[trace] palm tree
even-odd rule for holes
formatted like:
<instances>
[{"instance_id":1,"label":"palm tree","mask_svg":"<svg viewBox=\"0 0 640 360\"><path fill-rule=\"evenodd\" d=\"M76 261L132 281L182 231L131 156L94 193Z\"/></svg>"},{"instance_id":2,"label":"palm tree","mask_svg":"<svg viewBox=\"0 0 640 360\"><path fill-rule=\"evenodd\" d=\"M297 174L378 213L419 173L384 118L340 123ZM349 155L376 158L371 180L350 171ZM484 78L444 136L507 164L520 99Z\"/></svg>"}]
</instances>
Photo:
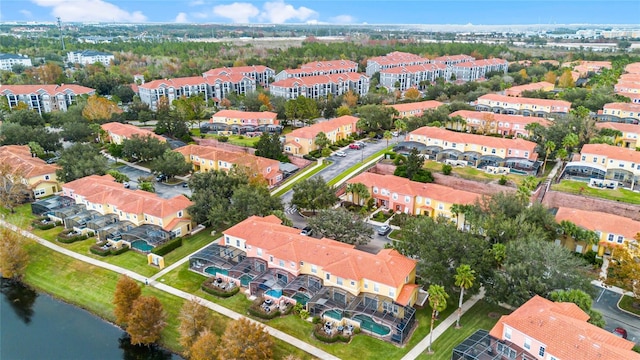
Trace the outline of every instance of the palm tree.
<instances>
[{"instance_id":1,"label":"palm tree","mask_svg":"<svg viewBox=\"0 0 640 360\"><path fill-rule=\"evenodd\" d=\"M432 351L431 345L433 341L433 330L437 312L441 312L445 310L447 306L447 299L449 296L446 292L443 286L439 285L433 285L433 284L429 286L428 291L429 296L428 298L430 306L432 309L431 325L430 336L430 340L428 350L428 354L433 354L433 349Z\"/></svg>"},{"instance_id":2,"label":"palm tree","mask_svg":"<svg viewBox=\"0 0 640 360\"><path fill-rule=\"evenodd\" d=\"M452 215L456 216L456 224L459 229L459 216L461 212L462 214L462 205L453 203L450 209L450 211L452 214Z\"/></svg>"},{"instance_id":3,"label":"palm tree","mask_svg":"<svg viewBox=\"0 0 640 360\"><path fill-rule=\"evenodd\" d=\"M545 160L544 158L542 173L544 174L546 166L547 161L550 154L554 152L556 148L556 144L552 141L546 141L544 145L545 153Z\"/></svg>"},{"instance_id":4,"label":"palm tree","mask_svg":"<svg viewBox=\"0 0 640 360\"><path fill-rule=\"evenodd\" d=\"M392 133L388 130L383 133L383 137L386 141L386 145L388 148L388 144L389 140L393 138L393 137Z\"/></svg>"},{"instance_id":5,"label":"palm tree","mask_svg":"<svg viewBox=\"0 0 640 360\"><path fill-rule=\"evenodd\" d=\"M407 123L403 120L400 119L396 120L395 123L394 123L396 131L400 134L401 134L407 130Z\"/></svg>"},{"instance_id":6,"label":"palm tree","mask_svg":"<svg viewBox=\"0 0 640 360\"><path fill-rule=\"evenodd\" d=\"M465 289L472 287L475 280L475 271L470 268L470 265L466 264L461 264L456 270L455 281L455 285L460 287L461 291L460 295L456 328L460 328L460 320L462 313L462 308L464 293Z\"/></svg>"},{"instance_id":7,"label":"palm tree","mask_svg":"<svg viewBox=\"0 0 640 360\"><path fill-rule=\"evenodd\" d=\"M351 183L347 185L346 190L347 193L351 193L353 197L353 203L358 203L356 204L362 205L364 200L368 199L370 196L369 190L368 190L367 186L361 183ZM358 201L358 202L354 201L357 195Z\"/></svg>"}]
</instances>

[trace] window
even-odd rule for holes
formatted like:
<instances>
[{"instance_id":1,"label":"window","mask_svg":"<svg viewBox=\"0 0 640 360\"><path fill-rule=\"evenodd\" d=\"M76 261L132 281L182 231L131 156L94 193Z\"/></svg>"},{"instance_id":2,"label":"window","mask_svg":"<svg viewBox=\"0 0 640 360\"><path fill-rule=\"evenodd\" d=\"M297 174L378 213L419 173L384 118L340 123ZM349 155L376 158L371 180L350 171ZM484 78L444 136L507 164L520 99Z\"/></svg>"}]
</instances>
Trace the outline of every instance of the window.
<instances>
[{"instance_id":1,"label":"window","mask_svg":"<svg viewBox=\"0 0 640 360\"><path fill-rule=\"evenodd\" d=\"M311 272L315 274L316 272L317 274L317 266L315 265L311 265Z\"/></svg>"},{"instance_id":2,"label":"window","mask_svg":"<svg viewBox=\"0 0 640 360\"><path fill-rule=\"evenodd\" d=\"M269 256L269 262L272 263L273 263L274 259L274 257L273 256Z\"/></svg>"},{"instance_id":3,"label":"window","mask_svg":"<svg viewBox=\"0 0 640 360\"><path fill-rule=\"evenodd\" d=\"M343 285L343 279L341 277L337 277L337 282L336 280L337 285Z\"/></svg>"},{"instance_id":4,"label":"window","mask_svg":"<svg viewBox=\"0 0 640 360\"><path fill-rule=\"evenodd\" d=\"M622 244L624 239L623 236L619 235L618 235L617 239L617 243Z\"/></svg>"},{"instance_id":5,"label":"window","mask_svg":"<svg viewBox=\"0 0 640 360\"><path fill-rule=\"evenodd\" d=\"M410 196L405 196L405 203L409 203L410 201Z\"/></svg>"},{"instance_id":6,"label":"window","mask_svg":"<svg viewBox=\"0 0 640 360\"><path fill-rule=\"evenodd\" d=\"M325 275L325 279L328 280L332 279L331 278L331 274L330 273L326 273Z\"/></svg>"},{"instance_id":7,"label":"window","mask_svg":"<svg viewBox=\"0 0 640 360\"><path fill-rule=\"evenodd\" d=\"M614 240L614 236L613 234L609 234L608 237L608 241L612 242Z\"/></svg>"},{"instance_id":8,"label":"window","mask_svg":"<svg viewBox=\"0 0 640 360\"><path fill-rule=\"evenodd\" d=\"M181 218L183 215L183 211L178 211L177 216L179 218Z\"/></svg>"},{"instance_id":9,"label":"window","mask_svg":"<svg viewBox=\"0 0 640 360\"><path fill-rule=\"evenodd\" d=\"M377 187L373 187L373 193L376 194L378 193L378 188Z\"/></svg>"},{"instance_id":10,"label":"window","mask_svg":"<svg viewBox=\"0 0 640 360\"><path fill-rule=\"evenodd\" d=\"M296 263L292 261L290 263L291 268L295 268L296 266L295 267Z\"/></svg>"},{"instance_id":11,"label":"window","mask_svg":"<svg viewBox=\"0 0 640 360\"><path fill-rule=\"evenodd\" d=\"M420 196L419 196L416 198L416 202L419 203L423 202L422 201L422 197Z\"/></svg>"},{"instance_id":12,"label":"window","mask_svg":"<svg viewBox=\"0 0 640 360\"><path fill-rule=\"evenodd\" d=\"M46 180L50 180L50 176L49 175L45 175L44 178Z\"/></svg>"},{"instance_id":13,"label":"window","mask_svg":"<svg viewBox=\"0 0 640 360\"><path fill-rule=\"evenodd\" d=\"M397 200L398 198L398 194L397 193L393 193L392 197L394 199L392 200Z\"/></svg>"},{"instance_id":14,"label":"window","mask_svg":"<svg viewBox=\"0 0 640 360\"><path fill-rule=\"evenodd\" d=\"M544 346L540 346L539 351L539 356L544 357L545 353L545 348Z\"/></svg>"},{"instance_id":15,"label":"window","mask_svg":"<svg viewBox=\"0 0 640 360\"><path fill-rule=\"evenodd\" d=\"M391 288L389 290L389 296L393 298L394 296L395 298L395 289Z\"/></svg>"},{"instance_id":16,"label":"window","mask_svg":"<svg viewBox=\"0 0 640 360\"><path fill-rule=\"evenodd\" d=\"M379 286L379 284L378 283L374 283L374 292L378 292L380 291Z\"/></svg>"},{"instance_id":17,"label":"window","mask_svg":"<svg viewBox=\"0 0 640 360\"><path fill-rule=\"evenodd\" d=\"M524 349L529 350L531 349L531 340L527 338L525 338L524 343Z\"/></svg>"},{"instance_id":18,"label":"window","mask_svg":"<svg viewBox=\"0 0 640 360\"><path fill-rule=\"evenodd\" d=\"M586 156L583 155L581 158L582 161L585 161L586 160Z\"/></svg>"},{"instance_id":19,"label":"window","mask_svg":"<svg viewBox=\"0 0 640 360\"><path fill-rule=\"evenodd\" d=\"M504 335L506 339L511 339L511 328L505 328L505 333Z\"/></svg>"},{"instance_id":20,"label":"window","mask_svg":"<svg viewBox=\"0 0 640 360\"><path fill-rule=\"evenodd\" d=\"M45 194L45 190L43 189L36 189L35 191L34 189L34 195L37 196L35 197L40 196Z\"/></svg>"},{"instance_id":21,"label":"window","mask_svg":"<svg viewBox=\"0 0 640 360\"><path fill-rule=\"evenodd\" d=\"M369 288L368 282L366 281L364 281L364 288L367 289Z\"/></svg>"},{"instance_id":22,"label":"window","mask_svg":"<svg viewBox=\"0 0 640 360\"><path fill-rule=\"evenodd\" d=\"M285 264L284 260L279 260L279 265L280 267L284 267L285 265Z\"/></svg>"},{"instance_id":23,"label":"window","mask_svg":"<svg viewBox=\"0 0 640 360\"><path fill-rule=\"evenodd\" d=\"M257 254L258 256L262 256L262 252L263 253L261 248L257 248Z\"/></svg>"},{"instance_id":24,"label":"window","mask_svg":"<svg viewBox=\"0 0 640 360\"><path fill-rule=\"evenodd\" d=\"M239 247L240 247L240 240L238 239L236 239L236 246Z\"/></svg>"},{"instance_id":25,"label":"window","mask_svg":"<svg viewBox=\"0 0 640 360\"><path fill-rule=\"evenodd\" d=\"M352 287L355 286L355 281L351 280L350 283L350 284Z\"/></svg>"}]
</instances>

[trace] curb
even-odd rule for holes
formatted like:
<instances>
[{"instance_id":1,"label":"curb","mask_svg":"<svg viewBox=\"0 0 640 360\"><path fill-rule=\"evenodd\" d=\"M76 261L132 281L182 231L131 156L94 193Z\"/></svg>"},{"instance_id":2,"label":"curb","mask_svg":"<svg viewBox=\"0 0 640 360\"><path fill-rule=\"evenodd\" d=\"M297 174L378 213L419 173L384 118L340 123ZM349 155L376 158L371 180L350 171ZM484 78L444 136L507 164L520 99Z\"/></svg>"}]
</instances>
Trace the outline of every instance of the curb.
<instances>
[{"instance_id":1,"label":"curb","mask_svg":"<svg viewBox=\"0 0 640 360\"><path fill-rule=\"evenodd\" d=\"M620 307L620 305L619 305L621 301L626 294L621 294L620 298L619 299L616 304L616 307L621 311L629 315L637 318L640 319L640 315L633 313Z\"/></svg>"}]
</instances>

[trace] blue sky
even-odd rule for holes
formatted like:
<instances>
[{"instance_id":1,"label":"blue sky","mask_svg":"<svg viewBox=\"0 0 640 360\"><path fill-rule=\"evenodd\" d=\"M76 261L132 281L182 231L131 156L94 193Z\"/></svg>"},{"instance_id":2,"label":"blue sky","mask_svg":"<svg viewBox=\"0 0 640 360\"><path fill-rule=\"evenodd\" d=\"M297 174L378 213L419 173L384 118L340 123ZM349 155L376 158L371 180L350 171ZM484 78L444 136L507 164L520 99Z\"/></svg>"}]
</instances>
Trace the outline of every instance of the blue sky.
<instances>
[{"instance_id":1,"label":"blue sky","mask_svg":"<svg viewBox=\"0 0 640 360\"><path fill-rule=\"evenodd\" d=\"M579 0L538 1L519 0L484 1L463 0L348 0L344 1L328 0L269 0L265 1L227 0L14 0L1 0L0 21L53 21L59 16L63 21L135 22L234 23L301 23L368 24L472 24L478 25L527 24L640 24L640 0L611 1Z\"/></svg>"}]
</instances>

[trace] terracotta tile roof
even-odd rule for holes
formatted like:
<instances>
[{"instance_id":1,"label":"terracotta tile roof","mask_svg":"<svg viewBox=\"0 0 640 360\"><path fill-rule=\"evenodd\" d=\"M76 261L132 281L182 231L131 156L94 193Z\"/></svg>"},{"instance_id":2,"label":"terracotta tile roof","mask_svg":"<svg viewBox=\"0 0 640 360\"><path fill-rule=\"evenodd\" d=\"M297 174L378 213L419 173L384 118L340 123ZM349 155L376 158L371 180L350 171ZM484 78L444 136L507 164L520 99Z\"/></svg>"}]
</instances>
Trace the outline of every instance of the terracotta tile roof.
<instances>
[{"instance_id":1,"label":"terracotta tile roof","mask_svg":"<svg viewBox=\"0 0 640 360\"><path fill-rule=\"evenodd\" d=\"M391 105L387 105L393 108L400 112L405 112L417 110L424 110L435 109L445 104L439 101L431 100L426 101L416 102Z\"/></svg>"},{"instance_id":2,"label":"terracotta tile roof","mask_svg":"<svg viewBox=\"0 0 640 360\"><path fill-rule=\"evenodd\" d=\"M310 126L296 129L286 135L287 139L299 138L310 139L315 139L316 135L321 132L325 132L326 133L337 129L342 126L349 124L353 124L352 131L353 132L357 131L356 130L355 126L359 118L353 116L347 115L343 116L326 121L319 122Z\"/></svg>"},{"instance_id":3,"label":"terracotta tile roof","mask_svg":"<svg viewBox=\"0 0 640 360\"><path fill-rule=\"evenodd\" d=\"M155 194L140 190L131 190L123 188L121 184L114 181L114 178L109 175L100 176L96 175L92 175L72 181L63 185L63 189L65 193L72 192L81 196L93 203L108 204L115 206L120 210L130 213L137 214L145 214L160 218L164 218L183 210L185 219L189 217L185 209L193 203L183 195L179 195L169 199L164 199Z\"/></svg>"},{"instance_id":4,"label":"terracotta tile roof","mask_svg":"<svg viewBox=\"0 0 640 360\"><path fill-rule=\"evenodd\" d=\"M640 62L635 62L637 63L633 63L626 65L625 70L628 73L640 74Z\"/></svg>"},{"instance_id":5,"label":"terracotta tile roof","mask_svg":"<svg viewBox=\"0 0 640 360\"><path fill-rule=\"evenodd\" d=\"M54 174L59 167L55 165L48 164L43 160L36 157L32 157L29 146L25 145L7 145L3 146L0 146L0 164L8 164L11 170L12 175L19 175L27 179L38 176Z\"/></svg>"},{"instance_id":6,"label":"terracotta tile roof","mask_svg":"<svg viewBox=\"0 0 640 360\"><path fill-rule=\"evenodd\" d=\"M95 89L73 84L65 84L57 85L0 85L0 94L5 94L9 93L18 94L26 94L45 93L51 95L62 93L71 93L76 95L85 94L94 94Z\"/></svg>"},{"instance_id":7,"label":"terracotta tile roof","mask_svg":"<svg viewBox=\"0 0 640 360\"><path fill-rule=\"evenodd\" d=\"M395 192L402 195L419 196L432 199L446 203L463 205L472 204L482 196L476 193L456 189L446 186L438 184L417 182L404 178L393 175L385 175L366 172L358 175L346 182L351 183L361 183L370 188L374 187L387 189L391 193Z\"/></svg>"},{"instance_id":8,"label":"terracotta tile roof","mask_svg":"<svg viewBox=\"0 0 640 360\"><path fill-rule=\"evenodd\" d=\"M504 341L503 333L504 326L508 326L545 345L547 354L551 354L559 359L574 359L625 360L640 359L640 354L631 351L635 343L616 336L605 330L591 324L587 323L589 316L572 303L555 303L536 295L509 315L503 316L491 330L490 335ZM530 353L536 355L538 349L532 349L536 353Z\"/></svg>"},{"instance_id":9,"label":"terracotta tile roof","mask_svg":"<svg viewBox=\"0 0 640 360\"><path fill-rule=\"evenodd\" d=\"M632 219L612 214L602 212L560 207L556 215L556 220L559 222L564 220L569 221L585 229L622 235L627 239L633 239L640 231L640 221L636 221Z\"/></svg>"},{"instance_id":10,"label":"terracotta tile roof","mask_svg":"<svg viewBox=\"0 0 640 360\"><path fill-rule=\"evenodd\" d=\"M631 133L640 134L640 125L634 124L621 123L613 122L600 122L596 123L596 127L600 129L609 129L616 130L620 131L624 133Z\"/></svg>"},{"instance_id":11,"label":"terracotta tile roof","mask_svg":"<svg viewBox=\"0 0 640 360\"><path fill-rule=\"evenodd\" d=\"M496 148L524 150L530 153L529 159L537 159L537 154L535 151L536 143L520 138L511 139L487 136L467 133L461 133L435 127L425 126L410 132L410 135L420 135L425 136L428 138L445 140L451 142L466 144L472 144Z\"/></svg>"},{"instance_id":12,"label":"terracotta tile roof","mask_svg":"<svg viewBox=\"0 0 640 360\"><path fill-rule=\"evenodd\" d=\"M345 73L330 74L313 76L295 77L291 77L271 83L271 86L287 88L296 86L303 87L301 86L311 87L318 84L323 84L336 83L350 81L359 81L363 77L367 77L366 75L354 72L347 72Z\"/></svg>"},{"instance_id":13,"label":"terracotta tile roof","mask_svg":"<svg viewBox=\"0 0 640 360\"><path fill-rule=\"evenodd\" d=\"M403 52L395 51L383 56L373 57L368 59L367 62L373 62L377 63L381 65L389 65L420 62L429 64L430 60L415 54Z\"/></svg>"},{"instance_id":14,"label":"terracotta tile roof","mask_svg":"<svg viewBox=\"0 0 640 360\"><path fill-rule=\"evenodd\" d=\"M191 144L173 150L182 154L188 162L193 162L190 158L191 155L197 156L199 159L208 161L210 160L216 163L220 160L241 166L246 166L253 169L257 169L264 177L268 179L276 176L280 173L279 168L279 161L253 155L248 153L232 151L225 149L218 148L214 146L206 146ZM271 172L266 171L270 166Z\"/></svg>"},{"instance_id":15,"label":"terracotta tile roof","mask_svg":"<svg viewBox=\"0 0 640 360\"><path fill-rule=\"evenodd\" d=\"M410 303L411 297L414 293L416 289L417 289L421 286L417 284L405 284L402 288L396 300L398 304L406 306Z\"/></svg>"},{"instance_id":16,"label":"terracotta tile roof","mask_svg":"<svg viewBox=\"0 0 640 360\"><path fill-rule=\"evenodd\" d=\"M151 136L163 142L167 142L165 138L151 131L143 129L133 125L120 123L116 122L109 122L101 125L102 129L108 133L115 134L128 139L131 139L133 135L137 135L141 137Z\"/></svg>"},{"instance_id":17,"label":"terracotta tile roof","mask_svg":"<svg viewBox=\"0 0 640 360\"><path fill-rule=\"evenodd\" d=\"M605 104L603 108L606 110L618 110L623 111L640 113L640 104L628 103L622 103L618 102L616 103L609 103Z\"/></svg>"},{"instance_id":18,"label":"terracotta tile roof","mask_svg":"<svg viewBox=\"0 0 640 360\"><path fill-rule=\"evenodd\" d=\"M622 74L619 79L618 83L623 82L629 82L636 83L640 83L640 73L631 73L629 74Z\"/></svg>"},{"instance_id":19,"label":"terracotta tile roof","mask_svg":"<svg viewBox=\"0 0 640 360\"><path fill-rule=\"evenodd\" d=\"M581 154L591 154L595 155L604 156L609 159L627 161L635 163L640 165L640 152L631 149L605 144L585 144L581 150Z\"/></svg>"},{"instance_id":20,"label":"terracotta tile roof","mask_svg":"<svg viewBox=\"0 0 640 360\"><path fill-rule=\"evenodd\" d=\"M252 73L254 72L259 73L263 73L271 69L266 66L262 65L255 65L251 66L246 66L230 67L216 68L209 70L203 74L204 77L213 76L217 76L223 74L231 74L235 73L240 74Z\"/></svg>"},{"instance_id":21,"label":"terracotta tile roof","mask_svg":"<svg viewBox=\"0 0 640 360\"><path fill-rule=\"evenodd\" d=\"M549 126L552 122L546 119L537 117L517 115L499 114L488 112L465 110L459 110L452 113L448 117L460 116L466 119L475 119L483 121L490 118L498 122L507 122L512 124L516 123L525 125L533 123L537 123L543 126ZM523 128L520 130L524 130L524 126Z\"/></svg>"},{"instance_id":22,"label":"terracotta tile roof","mask_svg":"<svg viewBox=\"0 0 640 360\"><path fill-rule=\"evenodd\" d=\"M471 61L467 61L453 65L453 67L467 67L471 68L476 67L482 67L500 65L508 65L507 61L503 59L493 58L488 59L476 60Z\"/></svg>"},{"instance_id":23,"label":"terracotta tile roof","mask_svg":"<svg viewBox=\"0 0 640 360\"><path fill-rule=\"evenodd\" d=\"M465 62L469 61L473 61L477 60L473 57L465 54L460 54L456 55L448 55L437 57L432 60L435 62L440 62L457 61L461 61Z\"/></svg>"},{"instance_id":24,"label":"terracotta tile roof","mask_svg":"<svg viewBox=\"0 0 640 360\"><path fill-rule=\"evenodd\" d=\"M244 239L248 245L265 249L268 254L285 261L308 262L317 265L333 275L347 279L357 280L366 279L395 287L403 285L407 276L415 269L416 261L403 256L395 250L389 249L383 249L377 255L357 250L351 245L325 238L321 239L300 235L299 230L282 225L276 223L276 219L253 216L224 231L224 234Z\"/></svg>"},{"instance_id":25,"label":"terracotta tile roof","mask_svg":"<svg viewBox=\"0 0 640 360\"><path fill-rule=\"evenodd\" d=\"M482 100L495 101L502 103L513 104L524 104L541 106L555 108L565 108L570 109L571 103L566 101L560 100L552 100L544 99L528 98L520 97L516 98L503 95L495 94L486 94L479 97L478 101Z\"/></svg>"},{"instance_id":26,"label":"terracotta tile roof","mask_svg":"<svg viewBox=\"0 0 640 360\"><path fill-rule=\"evenodd\" d=\"M524 91L535 91L547 88L554 88L554 84L553 84L543 81L544 82L539 82L522 85L518 86L514 86L505 90L505 93L509 94L510 93L516 94L520 94Z\"/></svg>"},{"instance_id":27,"label":"terracotta tile roof","mask_svg":"<svg viewBox=\"0 0 640 360\"><path fill-rule=\"evenodd\" d=\"M357 63L350 60L332 60L328 61L319 61L311 62L301 65L301 69L306 70L333 70L331 69L347 70L355 68L357 69L358 65Z\"/></svg>"},{"instance_id":28,"label":"terracotta tile roof","mask_svg":"<svg viewBox=\"0 0 640 360\"><path fill-rule=\"evenodd\" d=\"M179 87L190 86L203 85L207 83L204 77L197 76L192 77L185 77L166 79L160 79L147 82L138 86L139 88L150 89L155 89L159 88L163 86L168 87Z\"/></svg>"},{"instance_id":29,"label":"terracotta tile roof","mask_svg":"<svg viewBox=\"0 0 640 360\"><path fill-rule=\"evenodd\" d=\"M277 113L267 111L259 112L253 112L234 110L221 110L214 114L213 114L212 118L230 118L253 119L277 119Z\"/></svg>"},{"instance_id":30,"label":"terracotta tile roof","mask_svg":"<svg viewBox=\"0 0 640 360\"><path fill-rule=\"evenodd\" d=\"M381 74L395 74L410 73L427 72L431 72L439 70L446 70L446 65L442 63L424 63L426 64L409 65L405 66L401 66L385 69L380 71Z\"/></svg>"}]
</instances>

